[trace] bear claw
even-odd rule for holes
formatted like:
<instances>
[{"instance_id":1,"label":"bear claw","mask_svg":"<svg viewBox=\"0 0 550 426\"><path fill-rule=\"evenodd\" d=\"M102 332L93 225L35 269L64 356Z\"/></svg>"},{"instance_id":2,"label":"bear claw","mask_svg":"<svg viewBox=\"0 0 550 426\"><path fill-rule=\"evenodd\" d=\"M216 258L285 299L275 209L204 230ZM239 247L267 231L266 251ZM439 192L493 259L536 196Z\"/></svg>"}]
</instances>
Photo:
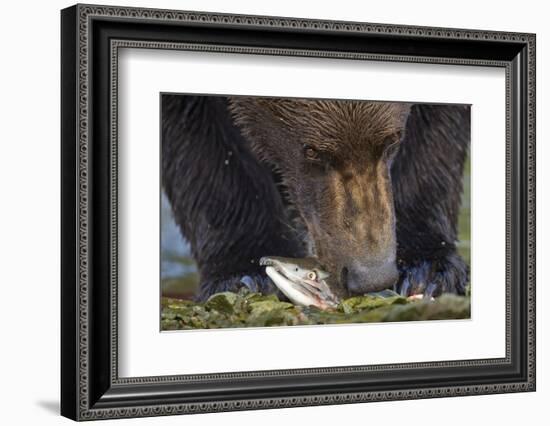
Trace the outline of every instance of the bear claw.
<instances>
[{"instance_id":1,"label":"bear claw","mask_svg":"<svg viewBox=\"0 0 550 426\"><path fill-rule=\"evenodd\" d=\"M427 261L416 262L412 264L400 266L400 278L398 282L394 287L395 291L404 297L421 294L427 297L437 297L444 293L450 293L464 295L467 283L469 278L468 268L460 256L455 253L442 259Z\"/></svg>"},{"instance_id":2,"label":"bear claw","mask_svg":"<svg viewBox=\"0 0 550 426\"><path fill-rule=\"evenodd\" d=\"M259 292L259 288L258 285L255 280L251 279L253 278L248 275L244 275L240 280L240 283L244 285L246 287L252 292Z\"/></svg>"}]
</instances>

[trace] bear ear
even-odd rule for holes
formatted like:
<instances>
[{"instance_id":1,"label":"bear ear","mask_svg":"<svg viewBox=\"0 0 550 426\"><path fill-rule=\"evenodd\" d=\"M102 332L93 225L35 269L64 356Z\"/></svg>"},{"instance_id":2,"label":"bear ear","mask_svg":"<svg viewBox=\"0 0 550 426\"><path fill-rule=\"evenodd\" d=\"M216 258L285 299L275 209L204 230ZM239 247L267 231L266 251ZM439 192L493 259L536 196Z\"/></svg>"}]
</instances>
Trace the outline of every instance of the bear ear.
<instances>
[{"instance_id":1,"label":"bear ear","mask_svg":"<svg viewBox=\"0 0 550 426\"><path fill-rule=\"evenodd\" d=\"M269 110L266 106L269 100L264 98L245 96L231 96L227 98L228 100L228 108L231 116L235 124L246 132L248 130L252 130L258 127L265 126L273 120Z\"/></svg>"},{"instance_id":2,"label":"bear ear","mask_svg":"<svg viewBox=\"0 0 550 426\"><path fill-rule=\"evenodd\" d=\"M228 96L229 110L237 123L242 122L249 121L252 116L255 122L248 124L257 124L269 122L280 124L284 123L288 124L295 123L299 112L306 112L311 101L289 98L251 97L253 96Z\"/></svg>"},{"instance_id":3,"label":"bear ear","mask_svg":"<svg viewBox=\"0 0 550 426\"><path fill-rule=\"evenodd\" d=\"M238 124L244 124L248 121L251 116L255 115L254 110L255 112L254 98L250 97L239 97L231 96L227 98L228 100L228 108L230 113L234 120Z\"/></svg>"},{"instance_id":4,"label":"bear ear","mask_svg":"<svg viewBox=\"0 0 550 426\"><path fill-rule=\"evenodd\" d=\"M405 130L407 121L414 103L399 103L399 120L402 126L402 130L401 132L403 136Z\"/></svg>"},{"instance_id":5,"label":"bear ear","mask_svg":"<svg viewBox=\"0 0 550 426\"><path fill-rule=\"evenodd\" d=\"M270 164L273 168L280 168L285 156L285 151L281 148L281 144L287 139L281 133L280 127L273 125L273 118L266 106L270 99L244 96L228 97L228 109L234 124L241 134L250 145L250 147L254 153L261 162Z\"/></svg>"},{"instance_id":6,"label":"bear ear","mask_svg":"<svg viewBox=\"0 0 550 426\"><path fill-rule=\"evenodd\" d=\"M401 108L401 112L403 120L406 121L407 118L410 113L411 109L414 104L415 103L400 103Z\"/></svg>"}]
</instances>

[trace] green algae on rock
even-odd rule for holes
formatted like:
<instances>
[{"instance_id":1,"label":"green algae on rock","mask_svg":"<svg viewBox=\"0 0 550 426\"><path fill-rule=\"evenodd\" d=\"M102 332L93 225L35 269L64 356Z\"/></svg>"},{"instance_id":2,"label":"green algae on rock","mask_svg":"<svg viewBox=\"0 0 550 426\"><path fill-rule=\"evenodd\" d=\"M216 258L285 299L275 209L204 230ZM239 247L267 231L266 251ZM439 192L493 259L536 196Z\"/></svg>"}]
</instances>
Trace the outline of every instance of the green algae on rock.
<instances>
[{"instance_id":1,"label":"green algae on rock","mask_svg":"<svg viewBox=\"0 0 550 426\"><path fill-rule=\"evenodd\" d=\"M391 291L376 293L344 299L335 309L323 310L312 307L302 307L280 300L274 295L264 295L243 290L237 293L227 292L214 294L204 303L196 303L186 300L181 300L163 297L161 301L161 327L162 331L173 330L231 328L304 325L388 322L432 320L461 319L470 318L470 297L446 294L434 300L412 300L402 297Z\"/></svg>"}]
</instances>

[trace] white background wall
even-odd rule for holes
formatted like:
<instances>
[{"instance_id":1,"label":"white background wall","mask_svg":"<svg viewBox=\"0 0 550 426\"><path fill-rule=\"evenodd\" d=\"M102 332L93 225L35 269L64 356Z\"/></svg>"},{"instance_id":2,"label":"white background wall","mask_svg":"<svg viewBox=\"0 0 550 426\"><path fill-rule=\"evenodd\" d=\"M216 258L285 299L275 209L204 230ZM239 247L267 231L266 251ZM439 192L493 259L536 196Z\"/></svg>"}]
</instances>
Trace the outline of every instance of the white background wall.
<instances>
[{"instance_id":1,"label":"white background wall","mask_svg":"<svg viewBox=\"0 0 550 426\"><path fill-rule=\"evenodd\" d=\"M66 424L70 421L58 416L59 392L59 169L59 9L69 6L71 2L57 0L45 2L31 1L11 2L2 4L0 83L0 193L2 201L0 208L0 417L3 424ZM537 33L538 195L538 265L538 389L536 393L486 396L232 413L149 419L119 420L120 424L184 424L195 425L236 424L247 425L313 422L317 425L351 423L430 425L466 425L487 422L497 425L546 424L550 416L545 408L550 400L549 334L550 330L548 271L545 267L550 257L549 213L550 200L544 188L550 184L550 169L545 164L550 158L550 148L547 142L550 129L546 119L550 113L548 82L550 71L550 32L543 0L505 1L464 0L452 2L395 0L378 2L276 0L272 1L234 0L209 0L113 1L104 0L105 4L346 20L436 26L533 32Z\"/></svg>"}]
</instances>

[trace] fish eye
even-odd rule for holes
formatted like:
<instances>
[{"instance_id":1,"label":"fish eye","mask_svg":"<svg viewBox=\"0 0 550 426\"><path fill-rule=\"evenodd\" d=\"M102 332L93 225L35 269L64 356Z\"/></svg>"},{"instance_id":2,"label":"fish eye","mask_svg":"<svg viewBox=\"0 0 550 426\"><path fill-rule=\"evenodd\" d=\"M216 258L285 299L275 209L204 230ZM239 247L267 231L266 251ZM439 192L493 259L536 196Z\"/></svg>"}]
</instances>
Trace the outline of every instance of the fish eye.
<instances>
[{"instance_id":1,"label":"fish eye","mask_svg":"<svg viewBox=\"0 0 550 426\"><path fill-rule=\"evenodd\" d=\"M309 271L307 275L308 279L313 280L315 280L317 277L317 275L315 271Z\"/></svg>"}]
</instances>

